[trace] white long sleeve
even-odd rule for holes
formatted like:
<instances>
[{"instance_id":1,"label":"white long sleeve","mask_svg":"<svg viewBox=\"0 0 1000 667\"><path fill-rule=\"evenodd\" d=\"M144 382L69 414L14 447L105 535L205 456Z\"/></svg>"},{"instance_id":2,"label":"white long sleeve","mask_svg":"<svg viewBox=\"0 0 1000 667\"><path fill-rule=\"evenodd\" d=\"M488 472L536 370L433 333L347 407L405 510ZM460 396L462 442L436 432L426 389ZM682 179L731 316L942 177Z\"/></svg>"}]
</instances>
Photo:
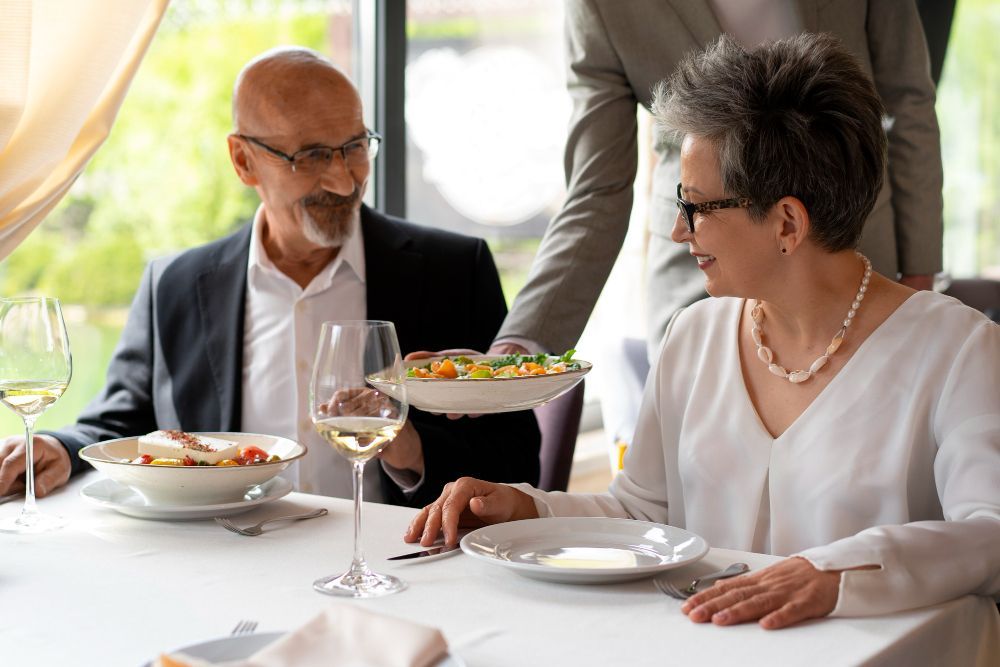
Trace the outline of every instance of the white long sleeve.
<instances>
[{"instance_id":1,"label":"white long sleeve","mask_svg":"<svg viewBox=\"0 0 1000 667\"><path fill-rule=\"evenodd\" d=\"M741 300L712 298L688 308L680 317L648 379L634 441L608 494L582 495L530 491L541 514L627 516L684 527L705 537L712 546L751 551L761 543L762 525L772 554L804 556L823 570L873 565L880 569L846 572L834 615L879 614L936 603L970 593L1000 597L1000 327L951 298L928 292L915 293L862 344L855 354L799 418L776 439L762 427L741 379L737 334ZM767 517L761 514L762 499L767 501Z\"/></svg>"},{"instance_id":2,"label":"white long sleeve","mask_svg":"<svg viewBox=\"0 0 1000 667\"><path fill-rule=\"evenodd\" d=\"M902 525L873 527L827 545L804 550L801 554L821 570L844 569L865 565L879 565L878 570L856 570L843 573L838 604L832 615L868 615L935 604L970 592L994 596L1000 593L1000 399L1000 329L984 319L965 340L952 341L954 363L943 383L939 400L932 413L933 434L938 446L934 464L934 477L945 520L915 521Z\"/></svg>"}]
</instances>

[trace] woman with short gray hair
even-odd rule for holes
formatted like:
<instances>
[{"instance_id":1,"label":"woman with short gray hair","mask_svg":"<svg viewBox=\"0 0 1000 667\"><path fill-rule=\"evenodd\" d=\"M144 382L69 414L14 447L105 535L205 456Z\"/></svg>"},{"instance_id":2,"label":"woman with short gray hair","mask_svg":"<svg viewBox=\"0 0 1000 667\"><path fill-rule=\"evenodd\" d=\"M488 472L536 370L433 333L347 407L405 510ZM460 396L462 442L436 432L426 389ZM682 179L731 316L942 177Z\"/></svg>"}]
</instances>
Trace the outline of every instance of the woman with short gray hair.
<instances>
[{"instance_id":1,"label":"woman with short gray hair","mask_svg":"<svg viewBox=\"0 0 1000 667\"><path fill-rule=\"evenodd\" d=\"M747 51L725 36L704 52L688 58L661 90L654 110L660 123L683 137L673 241L687 245L703 271L710 299L692 305L673 319L647 382L634 441L607 495L545 493L524 485L496 485L465 478L453 483L411 523L406 539L429 545L439 531L453 544L459 526L547 516L604 515L667 523L701 534L712 546L792 556L764 570L721 582L689 599L681 608L693 621L727 625L754 620L772 630L813 617L880 614L938 603L967 594L1000 595L1000 327L956 300L931 292L917 292L871 271L869 260L855 251L864 220L874 204L885 167L886 142L878 96L862 69L831 35L802 35Z\"/></svg>"}]
</instances>

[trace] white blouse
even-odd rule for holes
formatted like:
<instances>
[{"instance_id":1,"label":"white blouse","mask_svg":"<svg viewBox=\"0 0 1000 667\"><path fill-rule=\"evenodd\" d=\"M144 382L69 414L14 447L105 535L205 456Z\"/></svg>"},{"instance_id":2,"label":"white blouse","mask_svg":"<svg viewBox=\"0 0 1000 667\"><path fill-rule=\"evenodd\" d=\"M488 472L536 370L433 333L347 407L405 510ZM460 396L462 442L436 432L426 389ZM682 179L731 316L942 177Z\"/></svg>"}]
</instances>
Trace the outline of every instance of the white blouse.
<instances>
[{"instance_id":1,"label":"white blouse","mask_svg":"<svg viewBox=\"0 0 1000 667\"><path fill-rule=\"evenodd\" d=\"M712 546L804 557L824 571L876 564L880 569L845 571L834 616L879 614L937 603L971 593L1000 596L1000 327L952 298L919 291L902 304L868 339L793 424L774 439L760 422L743 382L738 349L738 326L743 301L735 298L707 299L684 310L673 325L647 381L634 441L608 494L545 493L524 485L516 486L534 496L540 515L608 515L668 523L701 534Z\"/></svg>"}]
</instances>

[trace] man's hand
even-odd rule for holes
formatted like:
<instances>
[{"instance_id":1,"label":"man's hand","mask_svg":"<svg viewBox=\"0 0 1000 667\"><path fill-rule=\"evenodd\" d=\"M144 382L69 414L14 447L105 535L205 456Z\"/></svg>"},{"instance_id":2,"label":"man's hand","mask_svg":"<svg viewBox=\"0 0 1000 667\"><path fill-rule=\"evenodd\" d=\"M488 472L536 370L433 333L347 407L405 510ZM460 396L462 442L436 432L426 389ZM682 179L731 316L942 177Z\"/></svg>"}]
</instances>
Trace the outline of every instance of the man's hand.
<instances>
[{"instance_id":1,"label":"man's hand","mask_svg":"<svg viewBox=\"0 0 1000 667\"><path fill-rule=\"evenodd\" d=\"M317 410L321 415L330 417L341 416L362 416L366 417L375 416L390 419L397 419L399 415L399 407L393 398L380 391L368 388L354 388L335 391L329 401L318 406Z\"/></svg>"},{"instance_id":2,"label":"man's hand","mask_svg":"<svg viewBox=\"0 0 1000 667\"><path fill-rule=\"evenodd\" d=\"M43 435L34 435L33 450L35 489L36 497L43 497L69 480L71 469L71 461L67 450L55 437ZM25 478L26 449L23 435L6 438L0 445L0 495L5 495L23 492L25 488Z\"/></svg>"},{"instance_id":3,"label":"man's hand","mask_svg":"<svg viewBox=\"0 0 1000 667\"><path fill-rule=\"evenodd\" d=\"M515 343L507 342L502 342L500 343L494 343L489 349L488 354L493 355L502 355L519 354L526 355L530 352L525 348Z\"/></svg>"},{"instance_id":4,"label":"man's hand","mask_svg":"<svg viewBox=\"0 0 1000 667\"><path fill-rule=\"evenodd\" d=\"M437 351L417 351L406 354L403 360L416 360L441 356L446 356L455 357L460 356L481 355L482 353L475 350L463 348L456 348Z\"/></svg>"},{"instance_id":5,"label":"man's hand","mask_svg":"<svg viewBox=\"0 0 1000 667\"><path fill-rule=\"evenodd\" d=\"M510 486L488 482L469 477L464 477L446 485L438 499L422 509L412 521L404 536L404 541L412 543L418 541L424 546L431 546L435 541L439 533L443 533L446 545L452 546L458 542L458 526L480 526L522 519L537 518L538 514L532 497Z\"/></svg>"},{"instance_id":6,"label":"man's hand","mask_svg":"<svg viewBox=\"0 0 1000 667\"><path fill-rule=\"evenodd\" d=\"M933 274L914 274L910 275L901 275L899 282L902 284L915 290L921 291L919 290L929 291L933 289Z\"/></svg>"},{"instance_id":7,"label":"man's hand","mask_svg":"<svg viewBox=\"0 0 1000 667\"><path fill-rule=\"evenodd\" d=\"M419 475L423 475L424 467L424 458L422 448L422 442L419 434L408 419L403 428L397 436L379 455L380 459L394 468L402 470L410 470Z\"/></svg>"},{"instance_id":8,"label":"man's hand","mask_svg":"<svg viewBox=\"0 0 1000 667\"><path fill-rule=\"evenodd\" d=\"M819 571L805 558L793 557L759 571L719 582L710 588L689 598L680 609L694 622L711 622L717 625L730 625L757 620L762 628L769 629L782 628L807 619L826 616L835 608L839 595L840 571Z\"/></svg>"}]
</instances>

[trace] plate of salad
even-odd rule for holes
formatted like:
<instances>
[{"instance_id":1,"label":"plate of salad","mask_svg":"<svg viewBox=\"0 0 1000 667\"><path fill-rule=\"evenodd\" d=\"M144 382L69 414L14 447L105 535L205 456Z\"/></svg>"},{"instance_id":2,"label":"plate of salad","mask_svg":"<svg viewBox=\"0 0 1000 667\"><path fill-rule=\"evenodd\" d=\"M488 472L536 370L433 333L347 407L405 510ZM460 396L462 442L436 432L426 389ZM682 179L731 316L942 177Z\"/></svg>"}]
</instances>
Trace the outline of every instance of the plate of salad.
<instances>
[{"instance_id":1,"label":"plate of salad","mask_svg":"<svg viewBox=\"0 0 1000 667\"><path fill-rule=\"evenodd\" d=\"M576 350L570 350L561 355L478 355L424 358L405 362L407 369L406 388L407 398L411 406L427 411L443 413L498 413L534 408L556 398L576 385L591 370L591 363L573 358Z\"/></svg>"}]
</instances>

